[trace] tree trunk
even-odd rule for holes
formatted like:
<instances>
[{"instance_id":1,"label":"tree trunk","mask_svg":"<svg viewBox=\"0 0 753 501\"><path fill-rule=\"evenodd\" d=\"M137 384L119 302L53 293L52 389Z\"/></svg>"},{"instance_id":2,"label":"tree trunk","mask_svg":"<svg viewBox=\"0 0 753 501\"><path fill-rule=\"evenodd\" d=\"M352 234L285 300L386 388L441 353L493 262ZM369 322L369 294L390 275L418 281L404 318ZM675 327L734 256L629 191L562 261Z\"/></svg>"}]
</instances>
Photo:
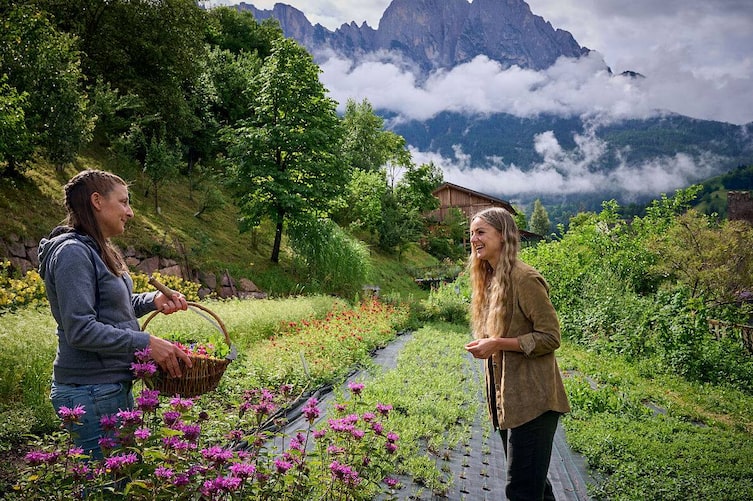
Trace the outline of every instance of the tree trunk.
<instances>
[{"instance_id":1,"label":"tree trunk","mask_svg":"<svg viewBox=\"0 0 753 501\"><path fill-rule=\"evenodd\" d=\"M278 210L278 215L273 248L271 259L272 263L278 263L283 229L284 216L284 212L282 210Z\"/></svg>"}]
</instances>

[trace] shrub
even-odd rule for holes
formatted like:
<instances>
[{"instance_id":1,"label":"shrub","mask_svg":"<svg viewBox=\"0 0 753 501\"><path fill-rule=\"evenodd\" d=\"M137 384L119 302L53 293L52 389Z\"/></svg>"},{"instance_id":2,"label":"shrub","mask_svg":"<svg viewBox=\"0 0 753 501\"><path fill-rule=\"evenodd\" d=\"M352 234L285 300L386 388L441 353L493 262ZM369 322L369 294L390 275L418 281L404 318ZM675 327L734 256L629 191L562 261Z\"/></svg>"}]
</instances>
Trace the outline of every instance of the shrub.
<instances>
[{"instance_id":1,"label":"shrub","mask_svg":"<svg viewBox=\"0 0 753 501\"><path fill-rule=\"evenodd\" d=\"M22 307L31 307L46 306L47 302L45 292L44 283L36 270L30 270L26 274L19 278L13 277L10 268L11 264L10 261L0 261L0 315L8 311L14 311Z\"/></svg>"},{"instance_id":2,"label":"shrub","mask_svg":"<svg viewBox=\"0 0 753 501\"><path fill-rule=\"evenodd\" d=\"M470 295L467 275L460 275L453 283L442 283L436 289L432 290L428 298L421 303L422 310L420 314L423 320L445 321L453 323L467 323L470 300Z\"/></svg>"},{"instance_id":3,"label":"shrub","mask_svg":"<svg viewBox=\"0 0 753 501\"><path fill-rule=\"evenodd\" d=\"M312 281L319 284L320 290L332 291L346 297L353 297L361 292L361 286L366 283L369 272L369 254L364 244L350 236L330 219L299 221L292 225L289 232L290 244L298 256L299 266Z\"/></svg>"}]
</instances>

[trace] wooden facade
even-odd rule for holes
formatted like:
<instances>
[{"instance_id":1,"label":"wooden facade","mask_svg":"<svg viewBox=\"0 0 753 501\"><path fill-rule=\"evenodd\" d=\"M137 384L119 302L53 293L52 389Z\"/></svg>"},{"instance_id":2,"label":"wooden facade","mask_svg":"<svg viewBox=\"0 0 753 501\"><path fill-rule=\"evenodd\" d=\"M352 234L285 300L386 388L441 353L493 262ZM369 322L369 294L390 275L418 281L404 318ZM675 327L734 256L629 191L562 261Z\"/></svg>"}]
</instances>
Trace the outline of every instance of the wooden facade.
<instances>
[{"instance_id":1,"label":"wooden facade","mask_svg":"<svg viewBox=\"0 0 753 501\"><path fill-rule=\"evenodd\" d=\"M491 207L501 207L507 210L515 216L516 212L510 203L504 200L481 193L450 183L444 183L433 191L434 196L438 198L440 203L440 207L429 215L439 221L443 221L447 215L450 208L456 208L461 210L465 214L466 218L471 219L473 215L484 209Z\"/></svg>"},{"instance_id":2,"label":"wooden facade","mask_svg":"<svg viewBox=\"0 0 753 501\"><path fill-rule=\"evenodd\" d=\"M437 197L440 203L440 207L429 214L429 216L440 222L444 220L448 214L450 208L456 208L462 211L469 221L474 215L482 210L492 207L500 207L505 209L513 215L517 215L517 212L510 203L504 200L457 185L450 183L444 183L433 191L434 196ZM540 240L543 236L524 230L520 230L521 241Z\"/></svg>"},{"instance_id":3,"label":"wooden facade","mask_svg":"<svg viewBox=\"0 0 753 501\"><path fill-rule=\"evenodd\" d=\"M749 191L729 191L727 194L727 215L729 220L743 220L748 222L753 225L753 192Z\"/></svg>"}]
</instances>

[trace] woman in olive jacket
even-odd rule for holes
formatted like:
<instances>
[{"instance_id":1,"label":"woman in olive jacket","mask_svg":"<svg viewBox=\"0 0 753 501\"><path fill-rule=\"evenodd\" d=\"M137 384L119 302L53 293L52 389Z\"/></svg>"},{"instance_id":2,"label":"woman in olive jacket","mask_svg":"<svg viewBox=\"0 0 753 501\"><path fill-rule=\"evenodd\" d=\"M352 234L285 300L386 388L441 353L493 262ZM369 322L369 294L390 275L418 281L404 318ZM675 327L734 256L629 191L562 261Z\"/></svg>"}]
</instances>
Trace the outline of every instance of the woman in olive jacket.
<instances>
[{"instance_id":1,"label":"woman in olive jacket","mask_svg":"<svg viewBox=\"0 0 753 501\"><path fill-rule=\"evenodd\" d=\"M548 285L539 272L518 258L519 232L511 214L503 208L491 208L476 214L471 222L471 252L468 265L472 287L471 322L475 339L465 347L475 358L485 360L487 394L491 418L495 429L499 429L502 436L507 465L506 495L509 500L555 500L547 477L554 436L560 415L569 412L570 408L554 353L560 345L560 328L558 318L548 295Z\"/></svg>"}]
</instances>

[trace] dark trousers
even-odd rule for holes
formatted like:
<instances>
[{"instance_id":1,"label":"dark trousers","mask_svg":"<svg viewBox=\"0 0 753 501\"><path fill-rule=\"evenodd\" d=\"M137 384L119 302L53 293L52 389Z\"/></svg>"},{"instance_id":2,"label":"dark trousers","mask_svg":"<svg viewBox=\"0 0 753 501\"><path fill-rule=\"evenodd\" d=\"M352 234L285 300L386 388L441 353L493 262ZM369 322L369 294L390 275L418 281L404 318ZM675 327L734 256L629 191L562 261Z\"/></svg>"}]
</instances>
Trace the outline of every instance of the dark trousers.
<instances>
[{"instance_id":1,"label":"dark trousers","mask_svg":"<svg viewBox=\"0 0 753 501\"><path fill-rule=\"evenodd\" d=\"M560 413L549 411L536 418L518 427L507 430L500 430L503 442L507 466L506 497L511 501L555 500L551 484L547 478L554 438Z\"/></svg>"}]
</instances>

